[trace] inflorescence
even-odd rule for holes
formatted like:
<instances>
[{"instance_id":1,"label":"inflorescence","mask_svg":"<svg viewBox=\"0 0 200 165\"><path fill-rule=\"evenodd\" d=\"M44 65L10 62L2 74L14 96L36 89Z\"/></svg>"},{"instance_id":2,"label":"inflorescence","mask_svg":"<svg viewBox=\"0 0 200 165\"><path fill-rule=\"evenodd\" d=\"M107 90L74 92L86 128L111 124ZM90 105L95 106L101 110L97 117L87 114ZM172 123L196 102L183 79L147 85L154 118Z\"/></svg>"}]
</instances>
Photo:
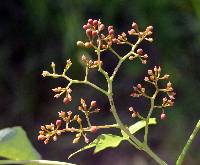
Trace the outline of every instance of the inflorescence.
<instances>
[{"instance_id":1,"label":"inflorescence","mask_svg":"<svg viewBox=\"0 0 200 165\"><path fill-rule=\"evenodd\" d=\"M71 86L73 84L83 84L88 85L92 87L101 92L110 98L112 92L108 84L108 89L106 90L94 84L88 80L88 74L90 69L97 68L99 72L103 74L109 84L112 82L116 74L122 63L127 59L133 62L136 58L140 60L143 64L147 64L148 55L141 48L137 48L140 43L144 40L151 42L153 41L152 37L153 30L153 26L148 26L144 31L140 31L137 24L134 22L132 23L131 28L127 33L123 32L117 36L112 25L110 25L106 28L104 24L99 20L89 19L87 23L82 27L85 31L88 41L77 41L77 45L82 47L89 48L93 48L97 56L92 59L82 54L81 60L85 65L85 76L84 80L74 80L69 77L67 73L72 64L70 59L67 60L62 74L56 73L56 66L52 61L51 67L53 72L43 71L42 75L43 77L62 78L66 79L69 83L64 87L57 87L52 89L55 98L59 98L64 95L63 99L63 103L67 105L73 100L71 95L72 91ZM59 135L66 133L76 133L72 143L76 143L83 137L85 143L89 143L88 133L90 132L95 133L99 129L110 128L117 127L116 124L112 125L108 125L98 126L94 125L90 122L90 118L91 114L99 112L100 109L96 107L96 101L91 101L89 106L87 105L85 100L81 98L80 103L78 107L78 111L84 114L85 119L87 122L87 126L83 126L82 118L77 114L73 115L72 111L64 112L66 111L61 111L58 113L60 119L56 120L55 124L52 123L48 125L41 126L41 130L39 132L38 140L42 140L46 145L52 138L55 142ZM152 113L153 109L158 108L162 110L161 119L166 119L165 109L168 107L173 106L175 93L172 86L171 82L169 81L164 89L160 88L158 82L162 80L168 80L169 76L166 74L162 76L161 73L161 68L155 66L153 70L148 70L148 76L144 77L144 81L154 86L155 90L154 94L152 96L147 93L144 87L140 83L133 87L133 91L131 94L132 97L138 97L143 96L151 101L151 106L147 118L143 117L130 106L129 110L132 114L132 117L138 117L143 120L147 121L148 126L148 121ZM111 76L102 68L103 62L101 59L101 52L106 51L104 50L109 50L118 58L119 62L113 72ZM113 44L120 45L129 45L132 49L124 56L119 55L113 48ZM155 105L155 100L160 92L161 92L167 95L162 99L161 105ZM129 37L133 37L132 36L137 38L137 42L133 43L129 42ZM77 123L78 127L76 128L72 126L73 123ZM111 112L116 115L111 104ZM146 127L145 132L148 132L148 127ZM112 104L112 99L109 103Z\"/></svg>"}]
</instances>

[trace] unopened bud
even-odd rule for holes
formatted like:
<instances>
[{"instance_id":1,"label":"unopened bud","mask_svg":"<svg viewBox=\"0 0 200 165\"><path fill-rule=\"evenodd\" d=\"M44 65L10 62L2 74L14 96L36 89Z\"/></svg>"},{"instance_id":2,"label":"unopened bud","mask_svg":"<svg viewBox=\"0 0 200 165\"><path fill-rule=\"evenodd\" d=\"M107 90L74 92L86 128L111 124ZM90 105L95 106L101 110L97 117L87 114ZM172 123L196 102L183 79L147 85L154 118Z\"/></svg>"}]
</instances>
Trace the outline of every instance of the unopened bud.
<instances>
[{"instance_id":1,"label":"unopened bud","mask_svg":"<svg viewBox=\"0 0 200 165\"><path fill-rule=\"evenodd\" d=\"M56 134L53 138L53 141L57 141L57 137Z\"/></svg>"},{"instance_id":2,"label":"unopened bud","mask_svg":"<svg viewBox=\"0 0 200 165\"><path fill-rule=\"evenodd\" d=\"M92 126L90 129L90 130L92 133L96 133L97 131L97 127L96 126Z\"/></svg>"},{"instance_id":3,"label":"unopened bud","mask_svg":"<svg viewBox=\"0 0 200 165\"><path fill-rule=\"evenodd\" d=\"M47 71L43 71L42 74L43 77L49 76L51 74Z\"/></svg>"},{"instance_id":4,"label":"unopened bud","mask_svg":"<svg viewBox=\"0 0 200 165\"><path fill-rule=\"evenodd\" d=\"M167 119L165 118L167 117L165 113L162 113L160 116L161 120Z\"/></svg>"},{"instance_id":5,"label":"unopened bud","mask_svg":"<svg viewBox=\"0 0 200 165\"><path fill-rule=\"evenodd\" d=\"M143 51L140 47L140 49L137 49L137 53L140 55L144 54L143 53Z\"/></svg>"},{"instance_id":6,"label":"unopened bud","mask_svg":"<svg viewBox=\"0 0 200 165\"><path fill-rule=\"evenodd\" d=\"M87 48L90 48L91 46L90 42L87 42L83 45Z\"/></svg>"},{"instance_id":7,"label":"unopened bud","mask_svg":"<svg viewBox=\"0 0 200 165\"><path fill-rule=\"evenodd\" d=\"M77 46L82 46L83 48L84 44L82 41L81 41L77 41Z\"/></svg>"},{"instance_id":8,"label":"unopened bud","mask_svg":"<svg viewBox=\"0 0 200 165\"><path fill-rule=\"evenodd\" d=\"M61 126L62 122L61 120L56 120L56 126L59 127Z\"/></svg>"},{"instance_id":9,"label":"unopened bud","mask_svg":"<svg viewBox=\"0 0 200 165\"><path fill-rule=\"evenodd\" d=\"M91 101L91 107L95 107L96 105L96 101Z\"/></svg>"}]
</instances>

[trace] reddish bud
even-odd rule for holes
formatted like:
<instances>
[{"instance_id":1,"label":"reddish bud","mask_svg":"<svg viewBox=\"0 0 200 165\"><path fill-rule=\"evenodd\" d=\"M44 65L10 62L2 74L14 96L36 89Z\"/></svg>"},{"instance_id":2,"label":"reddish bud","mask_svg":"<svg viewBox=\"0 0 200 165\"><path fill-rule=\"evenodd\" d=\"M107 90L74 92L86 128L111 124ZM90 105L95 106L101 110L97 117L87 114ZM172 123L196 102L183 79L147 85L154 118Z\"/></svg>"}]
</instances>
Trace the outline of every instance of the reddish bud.
<instances>
[{"instance_id":1,"label":"reddish bud","mask_svg":"<svg viewBox=\"0 0 200 165\"><path fill-rule=\"evenodd\" d=\"M71 100L67 97L66 96L63 100L64 105L65 104L68 104Z\"/></svg>"},{"instance_id":2,"label":"reddish bud","mask_svg":"<svg viewBox=\"0 0 200 165\"><path fill-rule=\"evenodd\" d=\"M83 25L83 29L86 30L89 28L88 25Z\"/></svg>"},{"instance_id":3,"label":"reddish bud","mask_svg":"<svg viewBox=\"0 0 200 165\"><path fill-rule=\"evenodd\" d=\"M45 126L41 126L41 130L45 130Z\"/></svg>"},{"instance_id":4,"label":"reddish bud","mask_svg":"<svg viewBox=\"0 0 200 165\"><path fill-rule=\"evenodd\" d=\"M110 36L111 35L114 34L114 30L112 29L110 30L109 31Z\"/></svg>"},{"instance_id":5,"label":"reddish bud","mask_svg":"<svg viewBox=\"0 0 200 165\"><path fill-rule=\"evenodd\" d=\"M93 25L93 20L92 19L88 19L88 23L92 25Z\"/></svg>"},{"instance_id":6,"label":"reddish bud","mask_svg":"<svg viewBox=\"0 0 200 165\"><path fill-rule=\"evenodd\" d=\"M93 20L93 25L96 26L98 25L98 21L97 20Z\"/></svg>"},{"instance_id":7,"label":"reddish bud","mask_svg":"<svg viewBox=\"0 0 200 165\"><path fill-rule=\"evenodd\" d=\"M90 130L92 133L96 133L97 131L97 127L96 126L92 126L90 129Z\"/></svg>"},{"instance_id":8,"label":"reddish bud","mask_svg":"<svg viewBox=\"0 0 200 165\"><path fill-rule=\"evenodd\" d=\"M91 29L87 29L86 31L86 35L89 37L92 37L92 33Z\"/></svg>"},{"instance_id":9,"label":"reddish bud","mask_svg":"<svg viewBox=\"0 0 200 165\"><path fill-rule=\"evenodd\" d=\"M167 116L165 115L167 114L163 113L160 115L161 120L165 120Z\"/></svg>"},{"instance_id":10,"label":"reddish bud","mask_svg":"<svg viewBox=\"0 0 200 165\"><path fill-rule=\"evenodd\" d=\"M101 24L98 29L100 31L104 29L104 24Z\"/></svg>"},{"instance_id":11,"label":"reddish bud","mask_svg":"<svg viewBox=\"0 0 200 165\"><path fill-rule=\"evenodd\" d=\"M45 136L43 135L39 135L38 138L38 140L44 140L45 138Z\"/></svg>"},{"instance_id":12,"label":"reddish bud","mask_svg":"<svg viewBox=\"0 0 200 165\"><path fill-rule=\"evenodd\" d=\"M89 140L85 135L84 138L85 143L89 143Z\"/></svg>"},{"instance_id":13,"label":"reddish bud","mask_svg":"<svg viewBox=\"0 0 200 165\"><path fill-rule=\"evenodd\" d=\"M46 139L44 142L44 144L47 144L49 141L49 139Z\"/></svg>"},{"instance_id":14,"label":"reddish bud","mask_svg":"<svg viewBox=\"0 0 200 165\"><path fill-rule=\"evenodd\" d=\"M92 31L92 37L94 37L98 34L97 33L96 31Z\"/></svg>"},{"instance_id":15,"label":"reddish bud","mask_svg":"<svg viewBox=\"0 0 200 165\"><path fill-rule=\"evenodd\" d=\"M138 28L137 24L134 22L132 24L132 28L134 29Z\"/></svg>"},{"instance_id":16,"label":"reddish bud","mask_svg":"<svg viewBox=\"0 0 200 165\"><path fill-rule=\"evenodd\" d=\"M95 107L96 105L96 101L91 101L91 107Z\"/></svg>"},{"instance_id":17,"label":"reddish bud","mask_svg":"<svg viewBox=\"0 0 200 165\"><path fill-rule=\"evenodd\" d=\"M137 49L137 53L140 55L144 54L143 53L143 50L141 49Z\"/></svg>"},{"instance_id":18,"label":"reddish bud","mask_svg":"<svg viewBox=\"0 0 200 165\"><path fill-rule=\"evenodd\" d=\"M112 28L113 30L113 26L108 26L108 30L109 32Z\"/></svg>"},{"instance_id":19,"label":"reddish bud","mask_svg":"<svg viewBox=\"0 0 200 165\"><path fill-rule=\"evenodd\" d=\"M66 113L63 111L59 112L58 111L59 117L65 117Z\"/></svg>"},{"instance_id":20,"label":"reddish bud","mask_svg":"<svg viewBox=\"0 0 200 165\"><path fill-rule=\"evenodd\" d=\"M137 84L137 88L141 88L143 86L141 84Z\"/></svg>"},{"instance_id":21,"label":"reddish bud","mask_svg":"<svg viewBox=\"0 0 200 165\"><path fill-rule=\"evenodd\" d=\"M62 122L61 120L56 120L56 126L59 127L61 126Z\"/></svg>"}]
</instances>

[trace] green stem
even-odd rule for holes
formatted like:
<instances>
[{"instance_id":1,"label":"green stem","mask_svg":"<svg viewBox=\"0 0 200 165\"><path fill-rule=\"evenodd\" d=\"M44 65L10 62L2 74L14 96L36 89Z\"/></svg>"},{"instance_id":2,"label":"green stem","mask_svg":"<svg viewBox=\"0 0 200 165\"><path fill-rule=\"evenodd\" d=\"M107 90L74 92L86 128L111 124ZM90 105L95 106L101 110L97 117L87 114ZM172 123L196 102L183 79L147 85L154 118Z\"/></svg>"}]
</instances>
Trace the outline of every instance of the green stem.
<instances>
[{"instance_id":1,"label":"green stem","mask_svg":"<svg viewBox=\"0 0 200 165\"><path fill-rule=\"evenodd\" d=\"M149 110L149 112L146 119L145 131L144 140L144 144L148 145L147 144L148 138L148 132L149 120L153 111L154 107L154 99L151 98L150 100L151 102L151 106Z\"/></svg>"},{"instance_id":2,"label":"green stem","mask_svg":"<svg viewBox=\"0 0 200 165\"><path fill-rule=\"evenodd\" d=\"M155 101L155 99L159 91L157 84L157 83L156 81L155 86L156 90L152 97L150 97L150 106L151 104L146 120L145 131L144 140L144 144L147 145L149 144L147 144L148 140L148 132L149 120L151 116L154 109Z\"/></svg>"},{"instance_id":3,"label":"green stem","mask_svg":"<svg viewBox=\"0 0 200 165\"><path fill-rule=\"evenodd\" d=\"M196 125L193 131L184 147L176 162L176 165L182 165L182 164L187 153L193 141L197 134L200 129L200 120L199 120Z\"/></svg>"},{"instance_id":4,"label":"green stem","mask_svg":"<svg viewBox=\"0 0 200 165\"><path fill-rule=\"evenodd\" d=\"M74 164L63 162L56 161L42 160L0 160L0 164L4 165L9 164L30 164L34 165L32 164L37 165L76 165Z\"/></svg>"}]
</instances>

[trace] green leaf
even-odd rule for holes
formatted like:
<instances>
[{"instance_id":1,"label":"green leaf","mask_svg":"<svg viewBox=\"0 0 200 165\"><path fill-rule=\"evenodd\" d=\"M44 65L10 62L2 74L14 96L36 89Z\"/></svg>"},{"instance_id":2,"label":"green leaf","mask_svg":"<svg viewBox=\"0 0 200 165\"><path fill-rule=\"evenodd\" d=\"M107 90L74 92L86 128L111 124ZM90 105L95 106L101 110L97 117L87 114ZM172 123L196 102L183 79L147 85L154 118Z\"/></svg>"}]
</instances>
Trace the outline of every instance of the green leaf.
<instances>
[{"instance_id":1,"label":"green leaf","mask_svg":"<svg viewBox=\"0 0 200 165\"><path fill-rule=\"evenodd\" d=\"M100 152L100 151L105 149L109 147L112 147L113 148L118 146L123 139L124 138L116 135L108 134L103 134L101 135L100 135L92 142L88 145L87 145L84 147L75 152L70 155L69 155L68 159L69 159L76 154L82 151L89 149L93 147L95 147L94 153Z\"/></svg>"},{"instance_id":2,"label":"green leaf","mask_svg":"<svg viewBox=\"0 0 200 165\"><path fill-rule=\"evenodd\" d=\"M145 127L146 123L146 121L142 120L140 121L139 121L132 125L128 128L131 134L134 134L135 133L144 127ZM156 124L156 118L150 118L149 121L149 125ZM129 138L127 134L125 133L123 132L125 131L121 131L122 135L123 135L123 139L125 139L125 140Z\"/></svg>"},{"instance_id":3,"label":"green leaf","mask_svg":"<svg viewBox=\"0 0 200 165\"><path fill-rule=\"evenodd\" d=\"M12 165L16 164L19 165L19 164L21 165L25 164L25 165L29 164L27 165L76 165L74 164L73 164L65 162L54 161L44 160L0 160L0 165L4 165L9 164L9 165L13 164Z\"/></svg>"},{"instance_id":4,"label":"green leaf","mask_svg":"<svg viewBox=\"0 0 200 165\"><path fill-rule=\"evenodd\" d=\"M26 160L35 159L39 159L41 158L39 154L34 148L30 142L24 130L20 127L14 127L12 128L7 128L0 130L0 156L8 159L17 160Z\"/></svg>"},{"instance_id":5,"label":"green leaf","mask_svg":"<svg viewBox=\"0 0 200 165\"><path fill-rule=\"evenodd\" d=\"M104 134L100 135L97 139L99 139L99 140L94 151L94 153L96 153L100 152L100 151L110 147L114 148L118 146L121 142L123 139L123 137L118 136L110 134Z\"/></svg>"}]
</instances>

